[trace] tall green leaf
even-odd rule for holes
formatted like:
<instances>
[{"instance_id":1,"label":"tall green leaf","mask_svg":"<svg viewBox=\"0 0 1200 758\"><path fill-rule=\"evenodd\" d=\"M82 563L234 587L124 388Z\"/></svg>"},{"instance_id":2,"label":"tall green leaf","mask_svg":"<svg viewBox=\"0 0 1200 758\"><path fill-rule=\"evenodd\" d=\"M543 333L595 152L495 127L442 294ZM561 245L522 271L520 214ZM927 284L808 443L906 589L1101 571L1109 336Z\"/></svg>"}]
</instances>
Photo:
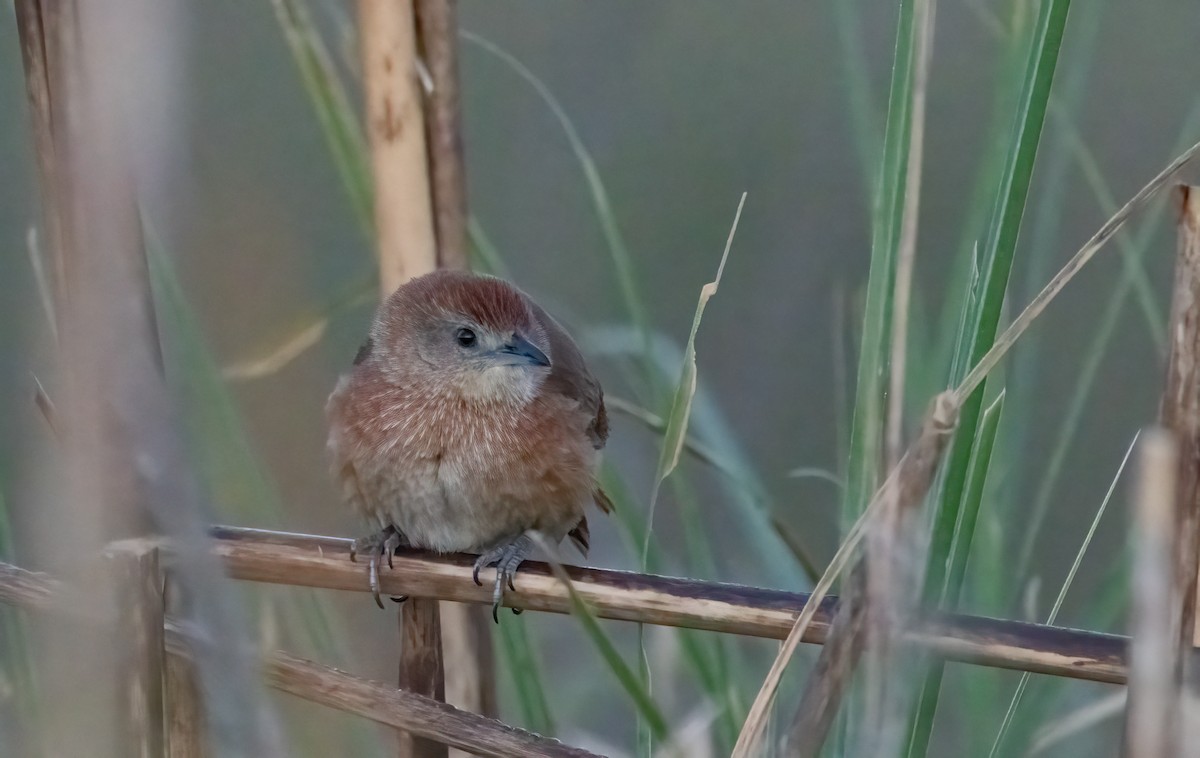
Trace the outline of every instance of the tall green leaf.
<instances>
[{"instance_id":1,"label":"tall green leaf","mask_svg":"<svg viewBox=\"0 0 1200 758\"><path fill-rule=\"evenodd\" d=\"M1042 3L1034 29L1005 164L999 184L982 258L982 294L960 342L961 354L968 359L956 365L951 385L957 384L994 344L1030 185L1069 8L1070 0L1047 0ZM959 588L947 586L955 544L967 538L959 525L978 516L963 512L966 507L978 507L978 503L968 503L964 497L986 384L974 391L962 406L958 428L950 449L941 483L939 506L934 518L926 576L926 599L939 606L954 605ZM936 709L938 683L930 682L917 698L920 704L911 721L909 756L925 755Z\"/></svg>"}]
</instances>

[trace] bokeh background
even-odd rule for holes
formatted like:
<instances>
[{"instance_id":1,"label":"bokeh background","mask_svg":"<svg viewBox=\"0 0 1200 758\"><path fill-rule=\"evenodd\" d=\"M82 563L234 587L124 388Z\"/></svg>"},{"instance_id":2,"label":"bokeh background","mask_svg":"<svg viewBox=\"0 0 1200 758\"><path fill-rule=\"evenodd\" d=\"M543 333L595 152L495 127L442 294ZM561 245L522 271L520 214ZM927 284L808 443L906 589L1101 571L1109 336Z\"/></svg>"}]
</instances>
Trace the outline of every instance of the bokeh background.
<instances>
[{"instance_id":1,"label":"bokeh background","mask_svg":"<svg viewBox=\"0 0 1200 758\"><path fill-rule=\"evenodd\" d=\"M822 567L837 546L840 492L834 480L844 462L861 307L870 249L870 209L894 44L895 8L889 2L558 2L461 0L460 26L519 59L558 99L595 163L626 246L666 375L672 382L702 284L712 279L741 191L749 194L721 287L706 312L697 343L702 401L696 431L753 479L765 503ZM197 406L197 363L173 367L194 430L209 452L197 458L217 515L224 521L351 536L361 529L337 504L325 466L323 401L364 335L373 310L368 298L346 306L347 293L372 292L373 250L347 197L269 1L148 2L145 27L132 27L128 55L145 57L145 80L129 83L161 96L163 123L130 124L130 140L157 158L138 176L145 216L174 267L211 366L228 367L261 358L319 321L327 328L311 348L265 377L226 380L228 407ZM1113 245L1050 307L1003 369L1020 410L1005 417L999 445L1003 456L981 519L987 573L963 599L963 608L995 615L1042 618L1133 434L1154 417L1161 381L1161 349L1174 245L1170 214L1161 216L1142 258L1150 299L1131 303L1115 323L1038 533L1027 533L1027 514L1038 493L1123 266ZM1200 11L1180 0L1091 0L1075 3L1054 89L1063 111L1048 118L1010 289L1010 308L1020 307L1110 213L1096 193L1096 176L1121 203L1199 134L1200 70L1193 63ZM465 40L460 49L470 207L513 279L571 327L609 393L667 412L631 385L629 317L593 197L561 125L529 82L482 46ZM910 423L944 380L956 279L983 227L971 218L976 177L998 149L994 105L1006 82L1004 29L1037 5L1019 0L944 0L939 4L929 99L913 319ZM48 441L31 401L33 377L53 374L48 332L27 248L27 232L38 220L37 188L14 17L0 11L0 474L20 564L52 570L53 557L23 553L20 536L36 512ZM689 459L680 473L692 494L665 488L655 524L671 572L797 589L807 584L783 551L760 548L729 478ZM631 709L571 619L522 617L538 640L562 736L616 752L633 748ZM1120 574L1128 518L1122 501L1103 522L1059 622L1120 631L1124 610L1093 613ZM332 599L349 641L345 666L378 679L393 678L395 619L357 596ZM649 497L662 438L627 416L616 414L606 456L640 508ZM312 0L311 11L349 81L356 71L352 3ZM593 517L593 565L636 569L638 558L613 521ZM966 707L947 699L938 734L940 755L962 754L972 744ZM683 721L702 700L683 675L656 685L668 711ZM769 642L739 642L747 699L775 648ZM684 548L689 523L701 525L716 561L698 566ZM1005 575L1018 546L1033 541L1033 579ZM1047 708L1063 710L1108 690L1074 684ZM649 649L669 669L672 642L651 635ZM987 680L1005 703L1016 678L997 673ZM610 625L630 661L635 657L631 630ZM272 523L257 515L264 496L280 504ZM1081 735L1068 755L1104 735ZM790 475L798 468L823 470L830 477ZM980 731L995 733L1003 708Z\"/></svg>"}]
</instances>

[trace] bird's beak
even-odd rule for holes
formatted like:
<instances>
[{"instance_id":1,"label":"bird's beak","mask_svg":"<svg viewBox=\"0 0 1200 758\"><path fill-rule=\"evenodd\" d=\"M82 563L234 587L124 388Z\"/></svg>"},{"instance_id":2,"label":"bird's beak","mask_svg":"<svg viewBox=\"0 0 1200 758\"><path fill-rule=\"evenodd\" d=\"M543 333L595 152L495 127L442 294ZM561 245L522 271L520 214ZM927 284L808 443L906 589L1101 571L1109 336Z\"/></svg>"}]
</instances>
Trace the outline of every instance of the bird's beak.
<instances>
[{"instance_id":1,"label":"bird's beak","mask_svg":"<svg viewBox=\"0 0 1200 758\"><path fill-rule=\"evenodd\" d=\"M512 365L518 365L527 364L537 366L548 367L552 364L545 353L520 334L515 334L512 340L507 344L495 351L496 355L502 357Z\"/></svg>"}]
</instances>

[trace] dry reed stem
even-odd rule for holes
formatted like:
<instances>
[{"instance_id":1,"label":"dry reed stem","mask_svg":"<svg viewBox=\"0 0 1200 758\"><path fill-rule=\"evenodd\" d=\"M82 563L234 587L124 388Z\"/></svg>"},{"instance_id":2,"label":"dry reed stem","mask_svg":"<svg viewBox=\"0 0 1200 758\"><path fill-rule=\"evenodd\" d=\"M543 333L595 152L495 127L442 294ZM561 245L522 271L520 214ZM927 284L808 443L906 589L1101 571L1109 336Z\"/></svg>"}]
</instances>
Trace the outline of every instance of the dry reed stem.
<instances>
[{"instance_id":1,"label":"dry reed stem","mask_svg":"<svg viewBox=\"0 0 1200 758\"><path fill-rule=\"evenodd\" d=\"M1175 512L1175 582L1181 593L1180 642L1181 654L1191 650L1200 631L1196 622L1197 571L1200 566L1200 422L1200 188L1179 185L1177 193L1180 210L1177 229L1178 244L1168 333L1169 347L1165 385L1160 408L1160 423L1174 433L1179 447L1177 493Z\"/></svg>"},{"instance_id":2,"label":"dry reed stem","mask_svg":"<svg viewBox=\"0 0 1200 758\"><path fill-rule=\"evenodd\" d=\"M1179 624L1177 594L1172 586L1173 570L1172 553L1178 450L1173 436L1169 431L1159 428L1142 434L1137 487L1134 498L1136 539L1133 585L1134 597L1131 620L1133 634L1130 650L1129 691L1126 719L1124 755L1128 758L1166 758L1172 754L1176 688L1175 666Z\"/></svg>"},{"instance_id":3,"label":"dry reed stem","mask_svg":"<svg viewBox=\"0 0 1200 758\"><path fill-rule=\"evenodd\" d=\"M810 596L805 594L616 571L566 567L574 587L598 617L723 632L778 640L786 638ZM903 641L949 660L1120 684L1125 679L1124 649L1125 637L956 614L934 614L922 619L904 634ZM233 577L245 580L361 592L367 591L362 566L348 561L349 539L220 527L214 529L214 548ZM471 582L471 555L440 556L407 550L396 555L393 569L380 570L382 592L482 604L491 603L490 589ZM527 561L516 578L516 591L505 594L506 605L545 612L571 613L572 605L567 592L545 564ZM824 602L810 604L814 615L803 642L823 643L837 602L827 597ZM0 566L0 600L4 597L5 572Z\"/></svg>"},{"instance_id":4,"label":"dry reed stem","mask_svg":"<svg viewBox=\"0 0 1200 758\"><path fill-rule=\"evenodd\" d=\"M406 280L433 271L437 264L435 237L429 184L422 100L417 77L417 53L412 2L396 0L359 0L359 25L366 107L366 127L370 143L375 192L375 221L380 262L380 283L382 296L386 297Z\"/></svg>"},{"instance_id":5,"label":"dry reed stem","mask_svg":"<svg viewBox=\"0 0 1200 758\"><path fill-rule=\"evenodd\" d=\"M458 64L458 31L455 0L416 0L417 27L421 54L432 80L432 89L426 100L426 122L429 153L431 194L435 220L438 264L441 268L468 269L467 232L467 198L463 152Z\"/></svg>"},{"instance_id":6,"label":"dry reed stem","mask_svg":"<svg viewBox=\"0 0 1200 758\"><path fill-rule=\"evenodd\" d=\"M191 657L168 655L166 660L165 683L166 717L168 754L172 758L203 758L209 754L205 744L206 726L199 684Z\"/></svg>"},{"instance_id":7,"label":"dry reed stem","mask_svg":"<svg viewBox=\"0 0 1200 758\"><path fill-rule=\"evenodd\" d=\"M132 746L134 752L130 754L139 758L161 758L164 745L164 708L163 691L165 651L164 644L164 603L162 575L159 570L159 553L154 543L146 540L128 540L112 544L106 552L110 572L118 594L119 621L118 638L129 642L116 652L124 657L116 663L120 678L118 700L123 709L125 735L121 744Z\"/></svg>"},{"instance_id":8,"label":"dry reed stem","mask_svg":"<svg viewBox=\"0 0 1200 758\"><path fill-rule=\"evenodd\" d=\"M399 667L399 684L401 689L442 702L446 701L442 651L441 628L438 602L418 602L406 603L399 608L401 635L401 653ZM414 735L410 732L400 732L399 739L401 744L400 753L425 758L444 758L447 754L446 745Z\"/></svg>"}]
</instances>

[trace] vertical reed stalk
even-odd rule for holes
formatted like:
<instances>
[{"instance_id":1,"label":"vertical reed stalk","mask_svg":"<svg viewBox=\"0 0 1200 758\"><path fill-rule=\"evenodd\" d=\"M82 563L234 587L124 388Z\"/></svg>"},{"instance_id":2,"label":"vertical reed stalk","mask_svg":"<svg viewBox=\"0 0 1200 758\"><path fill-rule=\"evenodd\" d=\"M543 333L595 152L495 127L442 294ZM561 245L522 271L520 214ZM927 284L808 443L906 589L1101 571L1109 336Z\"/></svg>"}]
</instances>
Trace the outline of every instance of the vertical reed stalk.
<instances>
[{"instance_id":1,"label":"vertical reed stalk","mask_svg":"<svg viewBox=\"0 0 1200 758\"><path fill-rule=\"evenodd\" d=\"M379 249L381 293L385 298L406 280L433 270L437 264L435 236L429 183L422 99L418 81L415 23L412 3L393 0L359 0L359 27L365 97L366 119L374 178L375 224Z\"/></svg>"},{"instance_id":2,"label":"vertical reed stalk","mask_svg":"<svg viewBox=\"0 0 1200 758\"><path fill-rule=\"evenodd\" d=\"M191 618L204 639L222 639L223 649L197 649L198 668L212 697L211 716L219 750L266 756L283 754L281 739L248 664L237 602L224 592L223 577L205 542L203 515L189 475L188 457L174 422L173 399L165 383L129 151L129 125L144 118L155 93L139 90L134 97L126 86L134 62L119 47L140 7L134 2L89 3L18 0L17 9L50 252L61 370L57 381L64 466L62 487L40 511L33 554L96 556L107 542L153 530L179 540L177 560ZM150 557L146 565L119 574L96 572L94 590L106 603L131 609L127 633L95 638L70 625L50 624L39 639L47 683L47 701L73 717L49 734L56 754L160 754L162 745L161 598Z\"/></svg>"},{"instance_id":3,"label":"vertical reed stalk","mask_svg":"<svg viewBox=\"0 0 1200 758\"><path fill-rule=\"evenodd\" d=\"M467 199L462 140L462 124L458 67L458 32L455 0L416 0L418 38L421 56L428 70L432 86L426 101L426 134L429 147L430 183L436 230L438 266L445 268L464 269L468 267L467 233Z\"/></svg>"},{"instance_id":4,"label":"vertical reed stalk","mask_svg":"<svg viewBox=\"0 0 1200 758\"><path fill-rule=\"evenodd\" d=\"M366 120L374 182L374 209L379 255L381 295L385 298L406 281L434 270L438 262L422 99L417 73L418 57L414 3L394 0L359 0L359 36L362 59ZM412 597L400 608L402 645L399 680L400 687L444 700L445 690L438 600ZM447 756L446 747L399 732L399 755L403 758Z\"/></svg>"},{"instance_id":5,"label":"vertical reed stalk","mask_svg":"<svg viewBox=\"0 0 1200 758\"><path fill-rule=\"evenodd\" d=\"M1160 423L1175 433L1179 449L1175 517L1175 581L1181 593L1180 650L1185 653L1191 650L1199 630L1196 621L1197 570L1200 565L1200 421L1200 275L1200 188L1180 184L1178 191L1180 213L1178 223L1178 242L1173 293L1168 331L1169 349L1165 387L1160 408Z\"/></svg>"},{"instance_id":6,"label":"vertical reed stalk","mask_svg":"<svg viewBox=\"0 0 1200 758\"><path fill-rule=\"evenodd\" d=\"M1172 588L1173 568L1170 556L1173 539L1178 449L1170 432L1159 428L1143 434L1139 459L1139 474L1134 502L1135 542L1136 550L1133 579L1134 600L1131 621L1130 666L1124 752L1126 758L1167 758L1173 749L1175 688L1174 652L1178 638L1177 598Z\"/></svg>"}]
</instances>

